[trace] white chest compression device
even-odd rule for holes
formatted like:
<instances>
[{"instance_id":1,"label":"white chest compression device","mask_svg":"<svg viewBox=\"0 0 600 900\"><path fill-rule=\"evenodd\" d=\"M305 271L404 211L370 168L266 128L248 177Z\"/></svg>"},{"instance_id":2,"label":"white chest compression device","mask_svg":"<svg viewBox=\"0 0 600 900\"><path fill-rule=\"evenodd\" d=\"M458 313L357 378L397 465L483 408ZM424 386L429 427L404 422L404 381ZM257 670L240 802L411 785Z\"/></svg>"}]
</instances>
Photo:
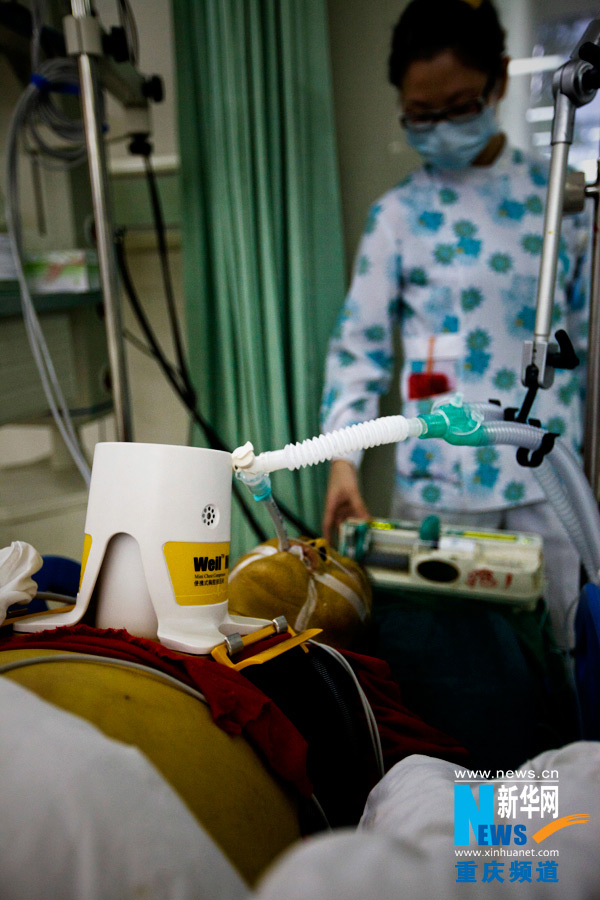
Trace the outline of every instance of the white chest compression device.
<instances>
[{"instance_id":1,"label":"white chest compression device","mask_svg":"<svg viewBox=\"0 0 600 900\"><path fill-rule=\"evenodd\" d=\"M497 406L464 404L459 396L429 414L407 419L402 416L384 417L256 456L250 443L231 453L197 448L146 444L110 443L96 445L88 505L80 589L75 606L58 614L33 614L14 622L14 630L32 632L89 619L91 607L97 627L126 627L134 634L157 638L166 645L189 653L204 654L233 636L253 632L267 624L264 620L231 615L227 606L232 468L258 499L273 504L268 473L284 468L295 469L376 445L410 439L442 438L453 444L483 445L497 443L511 444L538 453L547 435L541 428L497 420ZM437 539L426 538L405 522L393 527L371 525L362 542L368 544L362 561L376 578L416 588L435 587L437 593L468 592L471 596L530 605L541 595L541 541L531 536L497 533L478 534L442 526ZM578 550L590 581L600 583L600 515L595 498L580 467L567 449L558 442L539 467L539 479ZM350 523L343 539L344 552L357 558L358 526ZM395 566L380 565L391 556L395 556Z\"/></svg>"}]
</instances>

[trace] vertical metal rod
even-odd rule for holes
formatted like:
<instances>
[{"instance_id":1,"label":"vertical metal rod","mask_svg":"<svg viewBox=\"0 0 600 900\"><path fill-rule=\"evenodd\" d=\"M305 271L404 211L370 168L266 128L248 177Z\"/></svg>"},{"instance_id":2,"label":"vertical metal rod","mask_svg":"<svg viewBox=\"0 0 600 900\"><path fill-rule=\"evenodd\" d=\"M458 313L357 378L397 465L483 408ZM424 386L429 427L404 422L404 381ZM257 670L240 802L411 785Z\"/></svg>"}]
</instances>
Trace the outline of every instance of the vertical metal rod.
<instances>
[{"instance_id":1,"label":"vertical metal rod","mask_svg":"<svg viewBox=\"0 0 600 900\"><path fill-rule=\"evenodd\" d=\"M113 241L113 232L102 127L98 98L100 89L96 73L96 59L91 55L84 52L78 54L78 61L82 108L90 175L101 283L104 300L105 320L117 439L121 441L132 441L131 412L121 319L119 288ZM91 3L87 0L71 0L72 16L79 18L91 15Z\"/></svg>"},{"instance_id":2,"label":"vertical metal rod","mask_svg":"<svg viewBox=\"0 0 600 900\"><path fill-rule=\"evenodd\" d=\"M534 340L547 342L550 336L552 321L564 199L564 188L568 165L568 159L574 120L574 108L570 100L564 95L560 93L556 96L551 159L544 224L543 243L538 288Z\"/></svg>"},{"instance_id":3,"label":"vertical metal rod","mask_svg":"<svg viewBox=\"0 0 600 900\"><path fill-rule=\"evenodd\" d=\"M595 184L587 188L587 194L593 198L594 208L592 251L589 325L586 400L586 410L584 452L584 470L597 499L600 473L600 160L597 161L597 178Z\"/></svg>"}]
</instances>

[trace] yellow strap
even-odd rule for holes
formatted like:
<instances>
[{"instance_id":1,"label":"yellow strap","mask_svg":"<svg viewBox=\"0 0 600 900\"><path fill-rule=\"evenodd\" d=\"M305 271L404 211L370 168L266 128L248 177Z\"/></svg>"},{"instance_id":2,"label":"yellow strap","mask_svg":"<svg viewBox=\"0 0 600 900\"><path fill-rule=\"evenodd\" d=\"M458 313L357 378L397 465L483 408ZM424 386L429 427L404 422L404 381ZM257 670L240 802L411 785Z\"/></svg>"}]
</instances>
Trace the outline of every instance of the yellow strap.
<instances>
[{"instance_id":1,"label":"yellow strap","mask_svg":"<svg viewBox=\"0 0 600 900\"><path fill-rule=\"evenodd\" d=\"M211 654L216 661L238 671L250 665L261 664L286 652L294 647L305 644L309 640L323 632L318 628L308 630L297 634L289 627L288 632L292 636L287 640L281 641L253 656L236 663L230 660L225 643L219 645L213 649ZM270 625L242 638L244 646L248 646L273 635L275 632L274 625ZM308 648L303 647L306 653Z\"/></svg>"},{"instance_id":2,"label":"yellow strap","mask_svg":"<svg viewBox=\"0 0 600 900\"><path fill-rule=\"evenodd\" d=\"M75 608L75 603L58 608L40 611L33 613L25 613L21 615L7 616L4 622L0 623L0 628L14 624L14 623L29 619L33 619L40 616L55 615L63 614L69 612Z\"/></svg>"}]
</instances>

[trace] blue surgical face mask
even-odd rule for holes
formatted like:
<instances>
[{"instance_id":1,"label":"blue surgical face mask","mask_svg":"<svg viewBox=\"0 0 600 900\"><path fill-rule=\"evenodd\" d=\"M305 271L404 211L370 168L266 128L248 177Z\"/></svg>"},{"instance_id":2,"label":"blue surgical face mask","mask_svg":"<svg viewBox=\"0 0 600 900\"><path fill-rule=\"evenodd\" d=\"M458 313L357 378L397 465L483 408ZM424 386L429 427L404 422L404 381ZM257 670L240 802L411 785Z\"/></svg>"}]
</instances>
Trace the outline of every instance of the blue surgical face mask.
<instances>
[{"instance_id":1,"label":"blue surgical face mask","mask_svg":"<svg viewBox=\"0 0 600 900\"><path fill-rule=\"evenodd\" d=\"M441 169L459 169L469 166L498 131L498 126L495 115L495 108L489 104L475 120L459 123L448 120L437 122L430 130L422 132L406 129L406 136L410 145L417 150L426 162Z\"/></svg>"}]
</instances>

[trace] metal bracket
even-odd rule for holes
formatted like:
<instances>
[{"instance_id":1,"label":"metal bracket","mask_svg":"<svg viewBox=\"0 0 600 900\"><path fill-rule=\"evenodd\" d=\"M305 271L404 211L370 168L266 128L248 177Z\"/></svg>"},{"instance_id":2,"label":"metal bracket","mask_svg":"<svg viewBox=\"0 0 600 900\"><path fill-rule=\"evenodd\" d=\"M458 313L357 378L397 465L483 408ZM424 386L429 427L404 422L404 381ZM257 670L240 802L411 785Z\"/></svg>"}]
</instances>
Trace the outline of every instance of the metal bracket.
<instances>
[{"instance_id":1,"label":"metal bracket","mask_svg":"<svg viewBox=\"0 0 600 900\"><path fill-rule=\"evenodd\" d=\"M281 616L271 621L272 623L257 631L243 637L238 633L231 634L225 638L224 642L213 649L211 655L219 663L233 669L240 671L248 666L261 664L282 654L295 647L300 647L307 653L305 643L323 632L320 628L310 629L298 634L287 623L285 617ZM231 659L253 644L277 635L287 634L288 638L236 663Z\"/></svg>"},{"instance_id":2,"label":"metal bracket","mask_svg":"<svg viewBox=\"0 0 600 900\"><path fill-rule=\"evenodd\" d=\"M559 435L553 432L548 432L543 435L540 447L530 452L527 448L519 448L516 455L517 461L521 466L529 468L536 468L542 463L544 458L553 448L556 439Z\"/></svg>"},{"instance_id":3,"label":"metal bracket","mask_svg":"<svg viewBox=\"0 0 600 900\"><path fill-rule=\"evenodd\" d=\"M102 31L98 18L92 15L78 16L68 15L63 18L63 25L67 55L78 56L82 54L87 54L99 57L103 56Z\"/></svg>"}]
</instances>

